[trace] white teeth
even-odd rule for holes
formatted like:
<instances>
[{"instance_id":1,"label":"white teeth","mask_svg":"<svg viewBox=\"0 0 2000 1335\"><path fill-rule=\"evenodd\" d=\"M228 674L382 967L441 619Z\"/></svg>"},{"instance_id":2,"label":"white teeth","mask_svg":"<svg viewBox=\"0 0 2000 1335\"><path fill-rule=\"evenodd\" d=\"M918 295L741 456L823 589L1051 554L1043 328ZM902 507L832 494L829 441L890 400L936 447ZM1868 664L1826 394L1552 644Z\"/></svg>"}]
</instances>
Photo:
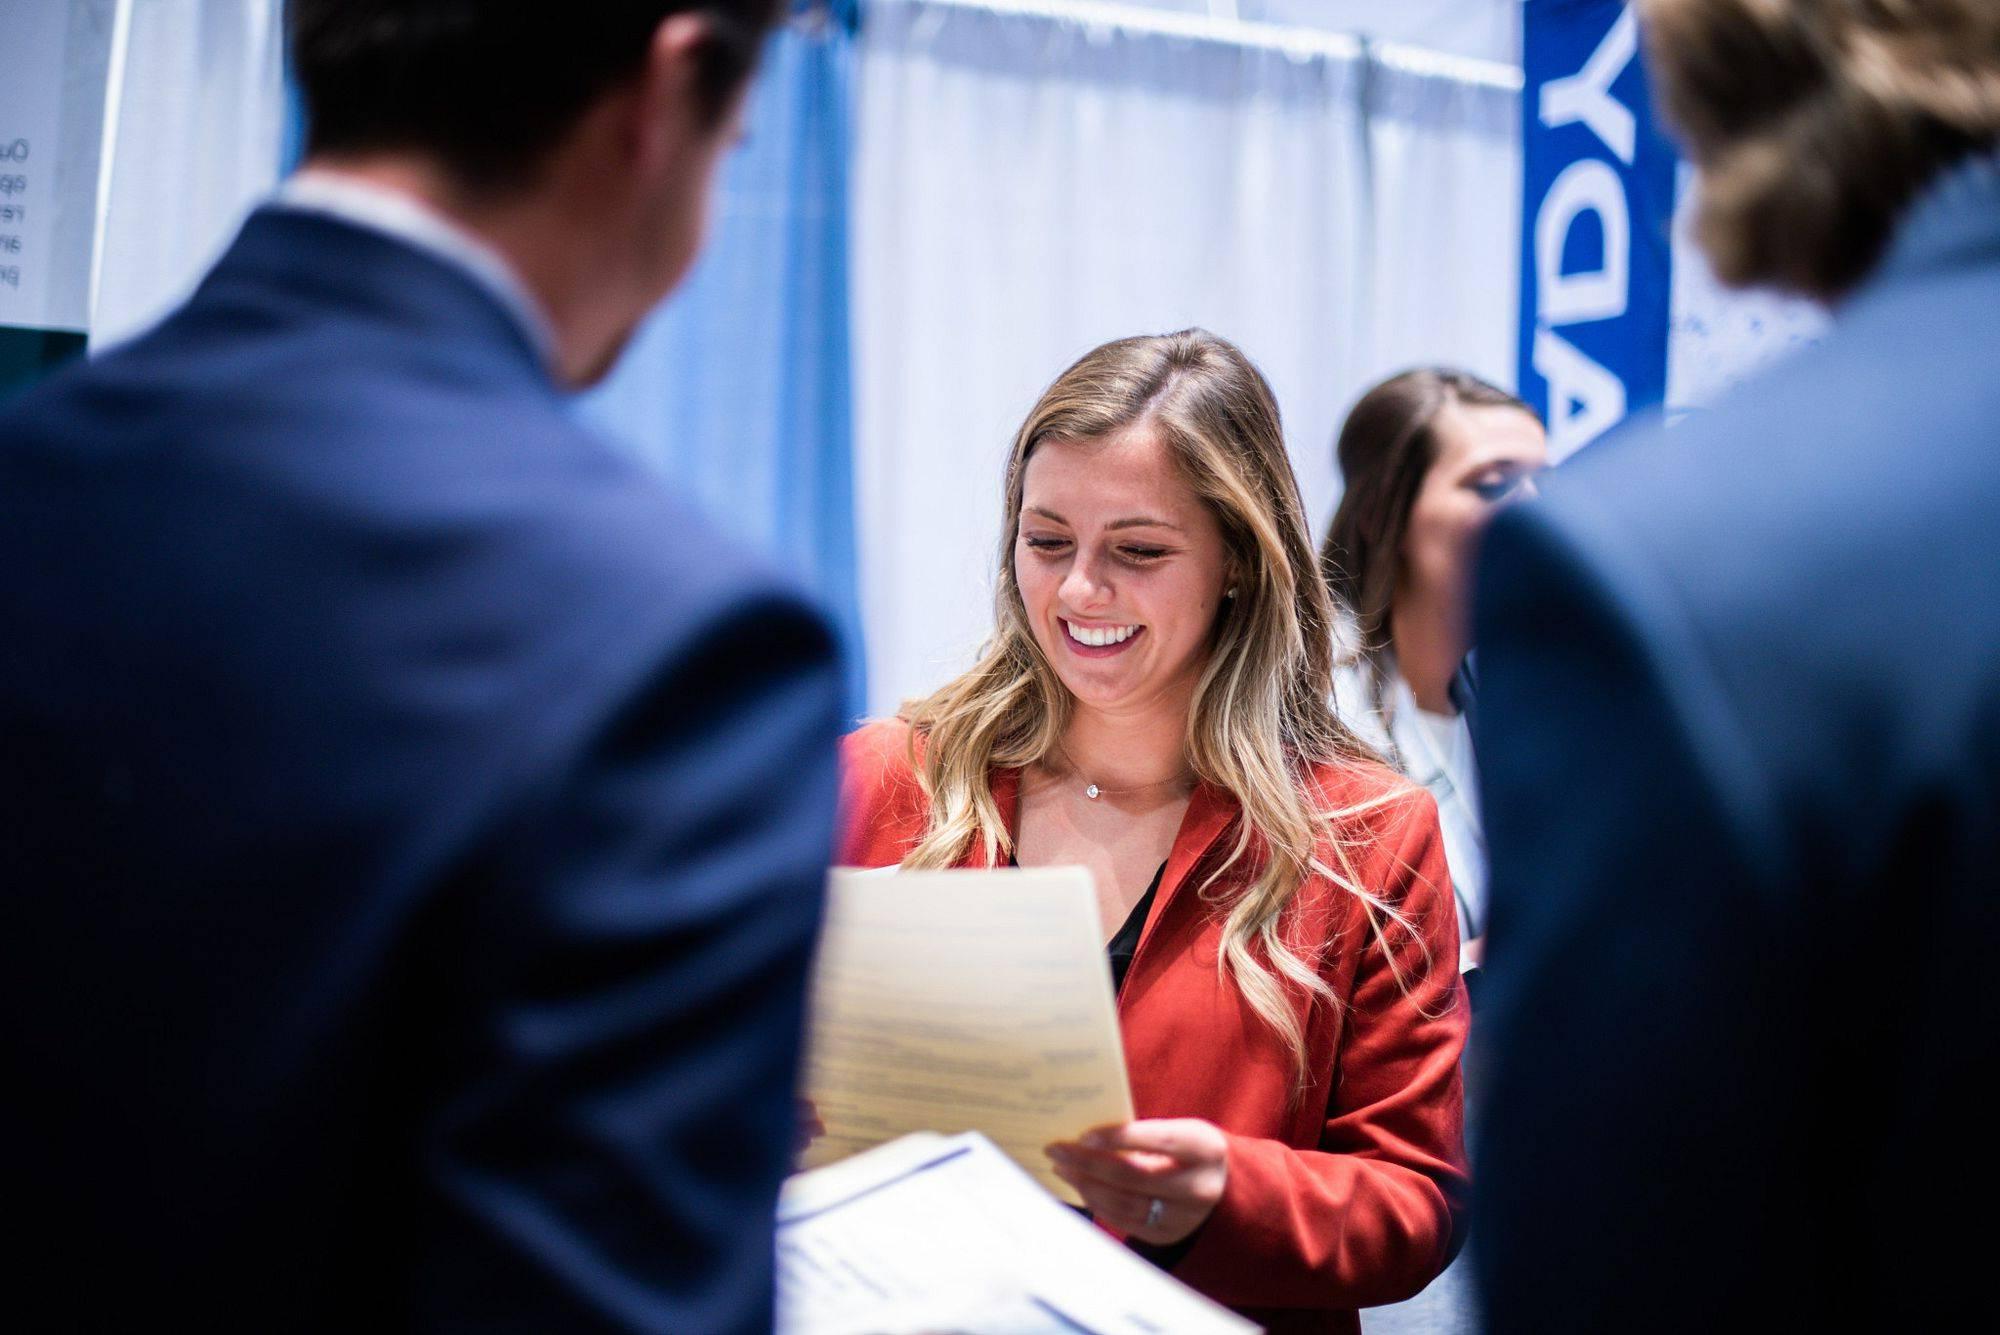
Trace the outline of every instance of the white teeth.
<instances>
[{"instance_id":1,"label":"white teeth","mask_svg":"<svg viewBox=\"0 0 2000 1335\"><path fill-rule=\"evenodd\" d=\"M1123 642L1131 637L1140 628L1136 625L1098 628L1081 627L1065 620L1064 625L1071 636L1084 645L1096 647L1102 647Z\"/></svg>"}]
</instances>

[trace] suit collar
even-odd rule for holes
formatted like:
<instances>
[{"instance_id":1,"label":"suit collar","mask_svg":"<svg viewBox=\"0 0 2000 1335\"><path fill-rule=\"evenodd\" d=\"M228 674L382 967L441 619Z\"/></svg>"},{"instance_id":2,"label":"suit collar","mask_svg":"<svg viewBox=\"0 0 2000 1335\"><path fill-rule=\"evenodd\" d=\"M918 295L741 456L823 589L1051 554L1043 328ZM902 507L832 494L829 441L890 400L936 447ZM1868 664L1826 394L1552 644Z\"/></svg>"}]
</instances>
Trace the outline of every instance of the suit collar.
<instances>
[{"instance_id":1,"label":"suit collar","mask_svg":"<svg viewBox=\"0 0 2000 1335\"><path fill-rule=\"evenodd\" d=\"M276 207L326 215L393 238L465 272L506 308L550 366L555 364L555 334L542 306L501 253L461 225L411 195L333 171L308 167L284 182L272 202Z\"/></svg>"},{"instance_id":2,"label":"suit collar","mask_svg":"<svg viewBox=\"0 0 2000 1335\"><path fill-rule=\"evenodd\" d=\"M1187 887L1193 872L1240 815L1240 805L1233 795L1211 783L1203 782L1197 785L1171 849L1152 912L1141 936L1134 958L1135 963L1174 900L1183 894L1193 892Z\"/></svg>"},{"instance_id":3,"label":"suit collar","mask_svg":"<svg viewBox=\"0 0 2000 1335\"><path fill-rule=\"evenodd\" d=\"M1893 238L1876 278L1878 283L2000 255L2000 152L1991 152L1957 165L1932 184L1908 209Z\"/></svg>"},{"instance_id":4,"label":"suit collar","mask_svg":"<svg viewBox=\"0 0 2000 1335\"><path fill-rule=\"evenodd\" d=\"M320 307L327 315L379 325L404 333L483 345L553 394L558 390L536 341L502 300L463 268L395 236L328 214L267 205L253 212L228 250L198 287L193 303L244 295Z\"/></svg>"}]
</instances>

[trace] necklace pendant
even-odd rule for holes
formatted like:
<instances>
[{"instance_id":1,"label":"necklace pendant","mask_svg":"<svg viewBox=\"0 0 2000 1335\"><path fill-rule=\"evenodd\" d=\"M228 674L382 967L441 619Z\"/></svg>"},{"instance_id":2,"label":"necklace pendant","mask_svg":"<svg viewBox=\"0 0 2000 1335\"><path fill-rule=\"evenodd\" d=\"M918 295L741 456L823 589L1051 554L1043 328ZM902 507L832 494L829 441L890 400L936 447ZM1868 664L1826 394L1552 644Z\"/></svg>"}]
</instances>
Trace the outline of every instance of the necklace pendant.
<instances>
[{"instance_id":1,"label":"necklace pendant","mask_svg":"<svg viewBox=\"0 0 2000 1335\"><path fill-rule=\"evenodd\" d=\"M1094 784L1090 784L1086 786L1085 793L1086 797L1092 800L1098 799L1100 795L1100 790L1098 786Z\"/></svg>"}]
</instances>

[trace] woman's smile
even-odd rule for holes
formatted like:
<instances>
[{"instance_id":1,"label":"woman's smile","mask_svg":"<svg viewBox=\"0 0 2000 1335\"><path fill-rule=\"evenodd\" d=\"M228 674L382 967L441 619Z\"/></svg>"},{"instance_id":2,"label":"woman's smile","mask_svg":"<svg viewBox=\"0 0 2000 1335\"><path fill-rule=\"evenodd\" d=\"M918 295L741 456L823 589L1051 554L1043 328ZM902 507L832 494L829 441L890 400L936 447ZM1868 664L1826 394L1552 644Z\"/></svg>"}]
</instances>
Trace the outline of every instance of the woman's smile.
<instances>
[{"instance_id":1,"label":"woman's smile","mask_svg":"<svg viewBox=\"0 0 2000 1335\"><path fill-rule=\"evenodd\" d=\"M1069 651L1084 658L1109 658L1122 653L1133 645L1144 632L1144 625L1129 623L1089 623L1058 617L1064 632L1062 639Z\"/></svg>"},{"instance_id":2,"label":"woman's smile","mask_svg":"<svg viewBox=\"0 0 2000 1335\"><path fill-rule=\"evenodd\" d=\"M1093 439L1053 438L1040 443L1024 463L1012 567L1027 621L1046 661L1083 710L1163 707L1162 727L1173 737L1182 734L1196 684L1207 660L1227 579L1228 557L1219 520L1189 482L1159 428L1144 421Z\"/></svg>"}]
</instances>

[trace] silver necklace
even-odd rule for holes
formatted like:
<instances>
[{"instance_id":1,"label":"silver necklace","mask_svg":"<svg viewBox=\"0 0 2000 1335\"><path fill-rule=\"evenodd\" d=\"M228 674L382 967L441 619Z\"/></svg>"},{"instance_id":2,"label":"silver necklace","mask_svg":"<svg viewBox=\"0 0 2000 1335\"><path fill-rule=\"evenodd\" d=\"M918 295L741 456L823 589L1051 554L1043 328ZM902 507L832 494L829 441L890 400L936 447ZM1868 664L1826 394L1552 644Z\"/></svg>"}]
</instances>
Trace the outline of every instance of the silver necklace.
<instances>
[{"instance_id":1,"label":"silver necklace","mask_svg":"<svg viewBox=\"0 0 2000 1335\"><path fill-rule=\"evenodd\" d=\"M1105 796L1125 795L1183 782L1189 775L1184 769L1180 774L1170 778L1133 786L1113 789L1103 788L1085 778L1083 792L1086 798L1095 801ZM1063 745L1058 742L1058 750L1070 768L1071 774L1079 778L1083 777L1078 767Z\"/></svg>"}]
</instances>

